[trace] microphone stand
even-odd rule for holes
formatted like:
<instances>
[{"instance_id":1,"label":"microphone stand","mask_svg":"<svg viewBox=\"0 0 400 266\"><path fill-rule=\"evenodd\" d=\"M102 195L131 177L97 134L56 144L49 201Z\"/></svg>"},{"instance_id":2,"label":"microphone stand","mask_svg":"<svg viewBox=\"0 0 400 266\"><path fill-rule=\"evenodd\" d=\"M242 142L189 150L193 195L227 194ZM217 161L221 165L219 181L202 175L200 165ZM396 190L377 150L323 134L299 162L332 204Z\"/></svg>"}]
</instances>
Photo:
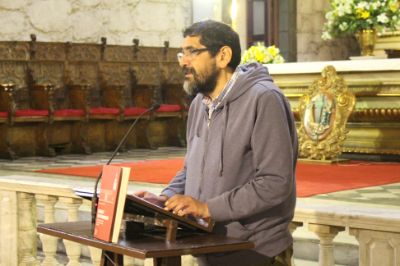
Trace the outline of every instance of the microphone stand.
<instances>
[{"instance_id":1,"label":"microphone stand","mask_svg":"<svg viewBox=\"0 0 400 266\"><path fill-rule=\"evenodd\" d=\"M118 152L120 148L125 142L127 138L139 120L141 118L147 113L156 110L160 107L160 104L156 103L149 108L142 112L134 121L129 128L125 134L112 154L110 158L105 165L109 165L114 158ZM91 216L92 232L94 231L95 219L96 221L97 205L98 200L97 191L98 185L100 180L102 176L102 171L101 171L96 180L94 190L91 201Z\"/></svg>"}]
</instances>

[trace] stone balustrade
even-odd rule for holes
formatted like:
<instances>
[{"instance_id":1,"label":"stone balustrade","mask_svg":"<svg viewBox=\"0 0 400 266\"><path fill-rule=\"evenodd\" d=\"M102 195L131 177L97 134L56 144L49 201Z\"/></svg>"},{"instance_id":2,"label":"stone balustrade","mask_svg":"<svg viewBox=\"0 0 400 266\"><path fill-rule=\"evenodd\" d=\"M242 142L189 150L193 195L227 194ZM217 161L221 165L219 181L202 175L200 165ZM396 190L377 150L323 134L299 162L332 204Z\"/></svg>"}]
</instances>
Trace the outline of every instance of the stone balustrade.
<instances>
[{"instance_id":1,"label":"stone balustrade","mask_svg":"<svg viewBox=\"0 0 400 266\"><path fill-rule=\"evenodd\" d=\"M44 258L37 255L38 245L36 227L39 222L49 223L67 221L75 221L81 219L89 219L90 203L74 195L71 184L78 185L74 180L68 180L70 184L59 180L47 181L50 180L32 181L33 177L15 176L0 177L0 265L61 265L56 258L58 239L51 236L39 234L39 237ZM400 264L400 209L394 207L390 209L374 208L348 203L340 203L324 200L316 201L312 199L299 199L294 219L290 229L293 233L299 227L307 228L311 232L315 233L319 241L319 266L335 266L334 251L334 239L338 233L345 230L355 237L359 243L359 266L372 266L376 265L395 266ZM80 259L82 254L87 255L94 265L99 265L100 249L85 247L73 242L62 240L69 265L81 265ZM125 258L125 265L153 265L151 260L137 260L130 258ZM196 265L195 260L190 256L184 256L184 265L192 266ZM86 185L91 184L93 181L84 181Z\"/></svg>"}]
</instances>

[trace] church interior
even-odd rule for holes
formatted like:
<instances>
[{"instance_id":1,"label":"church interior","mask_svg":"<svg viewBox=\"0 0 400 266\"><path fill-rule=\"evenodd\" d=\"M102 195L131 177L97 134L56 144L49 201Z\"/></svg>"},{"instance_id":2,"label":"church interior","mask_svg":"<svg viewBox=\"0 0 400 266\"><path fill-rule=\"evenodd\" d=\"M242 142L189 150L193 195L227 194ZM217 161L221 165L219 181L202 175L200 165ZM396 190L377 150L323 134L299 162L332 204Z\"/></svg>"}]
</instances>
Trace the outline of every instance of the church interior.
<instances>
[{"instance_id":1,"label":"church interior","mask_svg":"<svg viewBox=\"0 0 400 266\"><path fill-rule=\"evenodd\" d=\"M90 203L74 194L74 187L92 187L102 166L114 155L113 163L139 169L135 180L130 180L128 192L145 189L158 194L182 165L186 144L186 124L191 100L182 87L184 77L176 56L181 50L182 30L195 22L210 18L228 24L239 34L243 54L258 44L272 52L271 61L261 62L289 101L295 118L299 141L297 204L291 230L294 240L293 265L400 266L400 1L390 0L392 13L399 15L387 22L397 19L397 23L373 33L373 45L362 44L360 35L328 36L328 11L337 0L148 0L0 0L0 128L0 265L100 265L101 249L38 233L36 227L43 223L90 220ZM124 256L124 265L158 265L155 261ZM197 266L194 256L186 255L181 258L184 266ZM134 123L134 127L124 143L118 144ZM155 110L148 110L155 105L160 107Z\"/></svg>"}]
</instances>

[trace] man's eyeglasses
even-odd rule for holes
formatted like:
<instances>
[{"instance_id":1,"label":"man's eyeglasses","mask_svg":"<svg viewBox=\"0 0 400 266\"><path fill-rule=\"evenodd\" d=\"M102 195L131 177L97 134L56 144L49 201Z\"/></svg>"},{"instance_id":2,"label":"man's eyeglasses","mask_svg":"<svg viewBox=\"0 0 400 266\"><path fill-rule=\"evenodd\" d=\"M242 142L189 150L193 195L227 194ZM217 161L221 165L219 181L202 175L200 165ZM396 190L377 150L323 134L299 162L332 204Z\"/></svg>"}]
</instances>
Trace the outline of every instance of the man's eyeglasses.
<instances>
[{"instance_id":1,"label":"man's eyeglasses","mask_svg":"<svg viewBox=\"0 0 400 266\"><path fill-rule=\"evenodd\" d=\"M209 50L209 48L201 48L197 49L193 48L194 49L186 49L181 52L177 53L177 58L180 63L184 58L185 57L189 58L187 59L192 59L196 56L205 51Z\"/></svg>"}]
</instances>

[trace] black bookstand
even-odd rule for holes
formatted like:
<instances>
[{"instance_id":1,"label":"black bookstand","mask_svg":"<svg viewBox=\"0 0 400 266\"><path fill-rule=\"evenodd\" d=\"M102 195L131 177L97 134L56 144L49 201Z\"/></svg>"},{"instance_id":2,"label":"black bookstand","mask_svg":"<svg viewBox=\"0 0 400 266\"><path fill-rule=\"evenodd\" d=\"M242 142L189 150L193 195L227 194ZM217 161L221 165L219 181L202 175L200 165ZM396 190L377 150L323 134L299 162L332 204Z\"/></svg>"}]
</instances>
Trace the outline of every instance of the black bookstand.
<instances>
[{"instance_id":1,"label":"black bookstand","mask_svg":"<svg viewBox=\"0 0 400 266\"><path fill-rule=\"evenodd\" d=\"M209 233L212 231L214 222L192 217L182 217L164 209L164 208L156 203L150 202L133 195L127 195L124 208L124 219L126 223L125 233L127 238L138 238L145 236L152 235L156 237L163 237L168 242L172 242L176 240L177 236L182 235L205 233ZM93 193L85 189L75 189L75 193L82 198L90 200Z\"/></svg>"}]
</instances>

